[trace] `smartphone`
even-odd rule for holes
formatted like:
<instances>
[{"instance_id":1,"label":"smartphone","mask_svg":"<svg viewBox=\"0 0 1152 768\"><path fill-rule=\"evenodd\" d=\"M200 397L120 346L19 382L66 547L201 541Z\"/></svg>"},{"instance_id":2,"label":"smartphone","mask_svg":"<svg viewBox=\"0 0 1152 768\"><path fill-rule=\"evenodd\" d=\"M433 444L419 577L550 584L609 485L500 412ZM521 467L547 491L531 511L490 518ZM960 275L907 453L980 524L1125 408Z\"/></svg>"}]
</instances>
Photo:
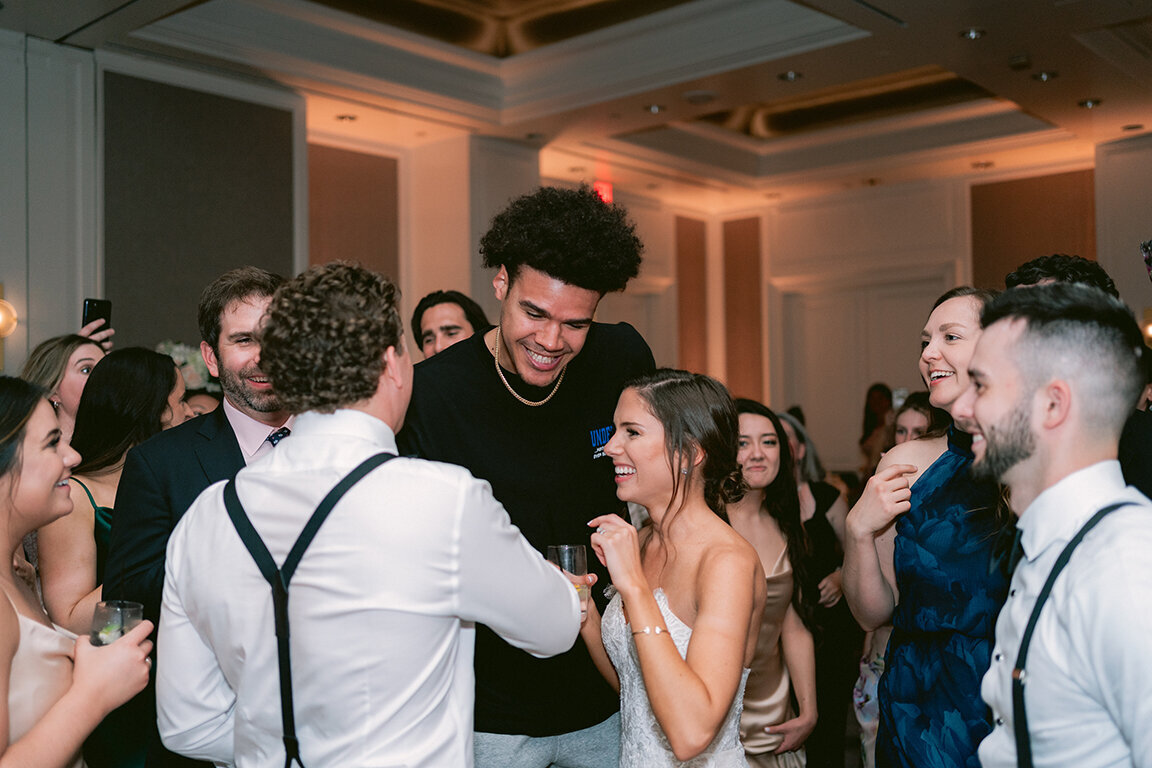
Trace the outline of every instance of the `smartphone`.
<instances>
[{"instance_id":1,"label":"smartphone","mask_svg":"<svg viewBox=\"0 0 1152 768\"><path fill-rule=\"evenodd\" d=\"M98 319L103 319L105 323L101 330L106 329L111 327L111 313L112 305L110 300L101 299L85 298L83 305L82 319L81 326L86 326L91 322Z\"/></svg>"}]
</instances>

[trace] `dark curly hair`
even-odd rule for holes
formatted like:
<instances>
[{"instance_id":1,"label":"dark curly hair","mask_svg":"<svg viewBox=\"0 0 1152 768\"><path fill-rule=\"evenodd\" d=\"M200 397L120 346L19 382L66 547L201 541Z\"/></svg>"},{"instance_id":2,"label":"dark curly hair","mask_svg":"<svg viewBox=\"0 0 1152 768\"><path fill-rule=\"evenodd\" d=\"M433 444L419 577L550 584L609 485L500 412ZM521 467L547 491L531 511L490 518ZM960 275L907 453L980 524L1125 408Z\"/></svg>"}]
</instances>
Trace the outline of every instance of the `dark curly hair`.
<instances>
[{"instance_id":1,"label":"dark curly hair","mask_svg":"<svg viewBox=\"0 0 1152 768\"><path fill-rule=\"evenodd\" d=\"M221 327L221 317L228 305L235 301L243 301L251 297L265 298L272 295L284 282L284 278L261 268L250 266L244 266L226 272L207 286L202 293L198 305L198 325L202 340L208 343L213 350L218 352L218 346Z\"/></svg>"},{"instance_id":2,"label":"dark curly hair","mask_svg":"<svg viewBox=\"0 0 1152 768\"><path fill-rule=\"evenodd\" d=\"M484 266L491 268L505 267L512 283L522 266L528 266L571 285L604 294L623 290L629 280L638 274L643 246L622 206L606 203L586 184L576 189L542 187L535 192L518 198L494 218L488 231L480 241L480 250Z\"/></svg>"},{"instance_id":3,"label":"dark curly hair","mask_svg":"<svg viewBox=\"0 0 1152 768\"><path fill-rule=\"evenodd\" d=\"M1021 265L1005 277L1005 288L1036 285L1046 280L1058 282L1083 284L1100 289L1118 299L1119 293L1113 281L1104 269L1096 262L1079 256L1062 254L1052 254L1031 260Z\"/></svg>"},{"instance_id":4,"label":"dark curly hair","mask_svg":"<svg viewBox=\"0 0 1152 768\"><path fill-rule=\"evenodd\" d=\"M773 518L786 542L788 559L793 571L793 582L794 586L791 603L806 626L810 629L815 628L815 608L819 597L804 586L810 583L808 576L811 547L809 538L801 520L800 503L794 466L794 458L779 416L761 402L738 397L735 401L736 413L762 416L770 421L776 431L780 457L777 475L765 489L761 511Z\"/></svg>"},{"instance_id":5,"label":"dark curly hair","mask_svg":"<svg viewBox=\"0 0 1152 768\"><path fill-rule=\"evenodd\" d=\"M169 408L168 399L177 384L178 371L172 357L141 347L130 347L112 351L98 362L90 374L79 403L71 445L83 457L73 473L82 474L112 466L120 461L129 449L162 430L162 422Z\"/></svg>"},{"instance_id":6,"label":"dark curly hair","mask_svg":"<svg viewBox=\"0 0 1152 768\"><path fill-rule=\"evenodd\" d=\"M278 288L269 306L261 338L261 368L268 374L285 408L294 414L309 411L329 412L374 396L384 367L384 352L391 346L403 351L402 324L398 310L400 292L388 278L357 265L335 262L309 269Z\"/></svg>"},{"instance_id":7,"label":"dark curly hair","mask_svg":"<svg viewBox=\"0 0 1152 768\"><path fill-rule=\"evenodd\" d=\"M678 470L691 461L698 450L704 454L699 474L703 481L703 492L706 503L716 514L727 521L726 506L741 499L747 490L737 458L738 417L731 397L724 385L708 376L674 369L660 369L630 381L625 388L635 390L664 429L666 453L673 475L672 501L676 499L683 481L692 482L697 473L685 475ZM679 506L685 504L686 493Z\"/></svg>"}]
</instances>

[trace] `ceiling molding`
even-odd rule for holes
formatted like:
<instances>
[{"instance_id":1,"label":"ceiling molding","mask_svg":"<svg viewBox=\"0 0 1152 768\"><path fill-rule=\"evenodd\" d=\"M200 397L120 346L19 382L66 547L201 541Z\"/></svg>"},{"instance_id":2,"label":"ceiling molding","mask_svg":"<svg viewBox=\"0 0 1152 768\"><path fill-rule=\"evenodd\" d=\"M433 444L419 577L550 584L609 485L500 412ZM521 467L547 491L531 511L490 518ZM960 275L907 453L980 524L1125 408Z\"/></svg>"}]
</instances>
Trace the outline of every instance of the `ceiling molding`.
<instances>
[{"instance_id":1,"label":"ceiling molding","mask_svg":"<svg viewBox=\"0 0 1152 768\"><path fill-rule=\"evenodd\" d=\"M505 124L514 123L664 87L866 37L870 33L786 0L762 0L753 4L743 0L700 0L510 58L500 65L505 85Z\"/></svg>"},{"instance_id":2,"label":"ceiling molding","mask_svg":"<svg viewBox=\"0 0 1152 768\"><path fill-rule=\"evenodd\" d=\"M674 84L867 37L870 33L786 0L699 0L503 60L480 54L298 0L214 0L152 24L130 35L132 40L208 56L263 71L270 76L351 86L371 93L491 120L495 125L511 125Z\"/></svg>"},{"instance_id":3,"label":"ceiling molding","mask_svg":"<svg viewBox=\"0 0 1152 768\"><path fill-rule=\"evenodd\" d=\"M479 54L443 51L447 46L430 41L418 51L402 32L385 34L379 25L362 24L355 29L336 11L316 10L305 14L296 3L253 0L215 0L150 25L132 34L132 39L214 57L280 77L286 76L320 85L329 83L498 122L503 101L503 84L495 69ZM328 23L316 23L319 17Z\"/></svg>"}]
</instances>

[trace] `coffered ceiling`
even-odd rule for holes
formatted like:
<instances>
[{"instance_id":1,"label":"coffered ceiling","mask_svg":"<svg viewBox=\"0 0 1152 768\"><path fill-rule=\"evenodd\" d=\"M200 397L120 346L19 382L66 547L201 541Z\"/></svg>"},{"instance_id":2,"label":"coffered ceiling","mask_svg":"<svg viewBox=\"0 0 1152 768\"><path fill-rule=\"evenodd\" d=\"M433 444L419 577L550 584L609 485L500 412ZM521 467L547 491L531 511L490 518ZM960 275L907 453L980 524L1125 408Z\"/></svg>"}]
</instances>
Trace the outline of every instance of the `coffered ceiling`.
<instances>
[{"instance_id":1,"label":"coffered ceiling","mask_svg":"<svg viewBox=\"0 0 1152 768\"><path fill-rule=\"evenodd\" d=\"M134 52L284 84L307 95L310 134L390 147L414 146L465 133L500 137L540 147L543 175L563 179L607 179L627 189L698 209L727 210L810 194L938 176L994 178L1091 166L1097 144L1152 131L1152 0L469 0L57 0L0 0L0 26L78 47Z\"/></svg>"}]
</instances>

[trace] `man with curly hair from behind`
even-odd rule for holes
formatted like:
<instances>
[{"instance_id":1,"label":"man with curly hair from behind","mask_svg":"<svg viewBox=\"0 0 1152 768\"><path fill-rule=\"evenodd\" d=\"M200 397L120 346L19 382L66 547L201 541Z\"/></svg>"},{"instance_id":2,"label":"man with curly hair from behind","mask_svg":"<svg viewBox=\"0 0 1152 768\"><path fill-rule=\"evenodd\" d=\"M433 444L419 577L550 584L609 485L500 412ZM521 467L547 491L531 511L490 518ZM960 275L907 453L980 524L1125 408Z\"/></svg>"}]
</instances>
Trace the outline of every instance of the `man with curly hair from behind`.
<instances>
[{"instance_id":1,"label":"man with curly hair from behind","mask_svg":"<svg viewBox=\"0 0 1152 768\"><path fill-rule=\"evenodd\" d=\"M269 307L262 335L262 364L286 408L297 415L291 439L238 473L234 482L212 485L196 500L173 533L168 549L157 686L159 726L166 745L177 752L238 767L280 765L298 749L301 766L472 766L472 657L476 623L482 622L525 653L546 656L570 649L579 627L580 605L571 583L519 534L488 486L459 467L411 458L396 458L395 433L403 423L412 387L412 363L404 344L396 288L388 279L357 266L337 263L312 268L278 289ZM288 574L291 602L281 611L266 580L283 583L276 569ZM331 491L362 471L325 517L317 511ZM277 638L290 636L290 654L279 656ZM261 547L266 550L265 569L256 566ZM288 563L305 546L294 572Z\"/></svg>"},{"instance_id":2,"label":"man with curly hair from behind","mask_svg":"<svg viewBox=\"0 0 1152 768\"><path fill-rule=\"evenodd\" d=\"M605 293L621 291L638 272L643 248L622 206L606 204L587 186L576 189L543 188L515 200L495 218L479 244L484 266L497 270L492 283L502 305L496 327L455 345L416 366L413 397L399 445L406 452L463 466L487 481L527 540L541 552L551 544L589 544L588 519L623 510L615 494L614 467L602 450L612 433L613 413L625 381L655 368L650 348L631 325L594 323L596 308ZM615 768L619 759L619 697L598 674L581 640L568 654L536 660L480 627L476 653L476 765L482 768ZM607 573L591 555L589 569L601 583L592 593L602 611Z\"/></svg>"}]
</instances>

